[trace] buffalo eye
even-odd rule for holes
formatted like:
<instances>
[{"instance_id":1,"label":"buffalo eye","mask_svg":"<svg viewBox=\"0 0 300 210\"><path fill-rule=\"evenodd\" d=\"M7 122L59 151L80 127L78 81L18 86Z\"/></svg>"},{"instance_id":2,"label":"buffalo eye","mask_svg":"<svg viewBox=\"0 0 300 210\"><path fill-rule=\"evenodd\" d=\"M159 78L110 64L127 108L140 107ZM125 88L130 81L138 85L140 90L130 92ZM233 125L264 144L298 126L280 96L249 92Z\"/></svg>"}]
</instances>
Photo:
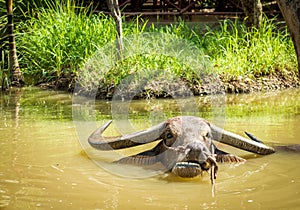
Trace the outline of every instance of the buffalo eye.
<instances>
[{"instance_id":1,"label":"buffalo eye","mask_svg":"<svg viewBox=\"0 0 300 210\"><path fill-rule=\"evenodd\" d=\"M205 137L207 138L210 138L210 133L208 131Z\"/></svg>"},{"instance_id":2,"label":"buffalo eye","mask_svg":"<svg viewBox=\"0 0 300 210\"><path fill-rule=\"evenodd\" d=\"M170 132L166 132L165 135L165 141L164 141L166 145L170 147L171 145L172 147L172 143L173 144L175 140L174 135Z\"/></svg>"},{"instance_id":3,"label":"buffalo eye","mask_svg":"<svg viewBox=\"0 0 300 210\"><path fill-rule=\"evenodd\" d=\"M173 134L171 133L167 133L166 136L167 139L173 138Z\"/></svg>"},{"instance_id":4,"label":"buffalo eye","mask_svg":"<svg viewBox=\"0 0 300 210\"><path fill-rule=\"evenodd\" d=\"M210 136L210 133L206 131L200 131L199 135L201 139L201 136L205 142Z\"/></svg>"}]
</instances>

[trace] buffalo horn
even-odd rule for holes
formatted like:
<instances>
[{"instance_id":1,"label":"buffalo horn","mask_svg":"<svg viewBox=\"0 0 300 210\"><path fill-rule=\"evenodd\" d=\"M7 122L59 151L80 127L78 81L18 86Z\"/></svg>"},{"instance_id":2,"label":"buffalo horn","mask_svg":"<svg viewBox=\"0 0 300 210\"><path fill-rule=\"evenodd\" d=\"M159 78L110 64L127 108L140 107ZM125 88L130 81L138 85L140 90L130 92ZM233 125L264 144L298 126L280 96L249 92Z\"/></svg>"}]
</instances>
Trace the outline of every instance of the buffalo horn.
<instances>
[{"instance_id":1,"label":"buffalo horn","mask_svg":"<svg viewBox=\"0 0 300 210\"><path fill-rule=\"evenodd\" d=\"M213 139L220 142L237 148L251 152L262 155L265 155L270 154L275 152L274 148L268 146L260 142L250 140L238 135L222 129L216 126L212 125L211 126L211 127Z\"/></svg>"},{"instance_id":2,"label":"buffalo horn","mask_svg":"<svg viewBox=\"0 0 300 210\"><path fill-rule=\"evenodd\" d=\"M148 129L130 134L126 134L122 136L112 137L103 137L102 134L111 123L112 121L113 120L109 121L99 128L89 136L88 141L91 146L97 149L102 150L108 150L121 149L135 146L152 142L160 139L160 137L164 131L166 127L166 123L161 123Z\"/></svg>"}]
</instances>

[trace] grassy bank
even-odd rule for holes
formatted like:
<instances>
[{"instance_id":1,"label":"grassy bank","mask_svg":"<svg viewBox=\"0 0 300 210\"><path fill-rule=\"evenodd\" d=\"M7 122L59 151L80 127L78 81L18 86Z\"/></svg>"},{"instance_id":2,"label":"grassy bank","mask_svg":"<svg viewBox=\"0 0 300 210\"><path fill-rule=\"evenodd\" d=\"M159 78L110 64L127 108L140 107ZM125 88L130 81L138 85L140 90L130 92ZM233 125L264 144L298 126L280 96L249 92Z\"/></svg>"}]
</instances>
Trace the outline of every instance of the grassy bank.
<instances>
[{"instance_id":1,"label":"grassy bank","mask_svg":"<svg viewBox=\"0 0 300 210\"><path fill-rule=\"evenodd\" d=\"M173 75L178 79L187 83L195 89L203 83L201 74L205 71L205 75L219 74L224 82L240 80L255 81L260 80L264 77L269 76L296 75L297 63L295 52L286 27L274 20L265 19L261 29L247 29L242 23L237 21L225 20L214 26L190 25L182 21L176 24L156 26L140 19L136 19L123 24L124 38L147 32L163 33L182 40L187 40L186 44L199 48L199 55L191 58L201 59L201 67L197 68L189 66L190 61L186 60L184 62L177 56L156 53L161 49L166 50L165 43L161 43L148 52L128 56L120 62L116 62L105 72L100 81L103 91L118 86L124 79L134 74L137 78L154 69L161 70L160 78L164 78L168 75ZM106 46L115 47L109 44L116 39L115 24L111 18L102 14L91 14L88 8L75 7L72 1L64 1L64 3L58 4L47 9L41 8L32 14L26 14L26 20L18 23L16 40L19 54L20 64L25 77L27 84L51 83L55 85L59 84L63 88L70 88L74 83L76 77L83 75L82 86L90 86L90 75L84 64L92 59L96 51ZM168 83L176 81L171 79Z\"/></svg>"}]
</instances>

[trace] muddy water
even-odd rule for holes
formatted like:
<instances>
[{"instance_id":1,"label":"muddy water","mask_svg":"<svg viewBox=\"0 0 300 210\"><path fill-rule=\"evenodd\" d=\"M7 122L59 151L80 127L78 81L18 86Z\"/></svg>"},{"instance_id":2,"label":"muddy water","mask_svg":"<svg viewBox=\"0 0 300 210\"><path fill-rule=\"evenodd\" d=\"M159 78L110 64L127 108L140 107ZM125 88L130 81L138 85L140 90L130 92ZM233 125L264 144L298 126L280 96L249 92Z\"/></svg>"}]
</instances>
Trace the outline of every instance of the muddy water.
<instances>
[{"instance_id":1,"label":"muddy water","mask_svg":"<svg viewBox=\"0 0 300 210\"><path fill-rule=\"evenodd\" d=\"M159 174L155 176L149 176L143 171L135 168L97 165L87 155L95 152L82 142L96 126L111 118L111 104L106 101L98 101L94 104L88 105L89 109L77 103L72 102L72 96L64 93L51 91L41 91L34 88L12 93L1 93L0 126L0 208L9 209L142 209L298 209L300 205L300 155L280 152L267 156L261 157L245 154L240 151L231 151L249 158L246 163L240 166L227 164L220 165L213 198L209 175L205 174L200 178L185 180L175 178L166 174ZM266 142L284 143L300 143L300 90L289 90L278 92L244 95L226 96L224 105L216 110L220 110L221 122L226 129L242 135L242 131L247 130ZM130 122L136 130L145 128L164 118L177 115L182 113L182 109L178 108L178 101L166 100L154 100L150 101L134 101L130 104L128 117ZM214 107L208 98L195 98L198 105L196 115L215 121L215 116ZM110 156L104 158L98 155L98 163L111 161ZM117 133L114 125L108 130L107 135L112 135ZM74 116L78 121L78 111L84 121L73 122Z\"/></svg>"}]
</instances>

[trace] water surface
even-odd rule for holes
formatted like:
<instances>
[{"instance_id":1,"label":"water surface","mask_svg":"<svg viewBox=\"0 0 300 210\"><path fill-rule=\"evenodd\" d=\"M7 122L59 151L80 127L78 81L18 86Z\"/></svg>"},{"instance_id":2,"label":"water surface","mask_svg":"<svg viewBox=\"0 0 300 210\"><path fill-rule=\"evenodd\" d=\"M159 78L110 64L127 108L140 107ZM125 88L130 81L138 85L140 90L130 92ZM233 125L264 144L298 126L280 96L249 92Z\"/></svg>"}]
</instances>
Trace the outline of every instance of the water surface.
<instances>
[{"instance_id":1,"label":"water surface","mask_svg":"<svg viewBox=\"0 0 300 210\"><path fill-rule=\"evenodd\" d=\"M253 156L244 164L238 166L227 164L220 165L217 177L214 198L212 195L209 174L205 174L201 177L193 179L177 179L164 174L139 178L146 171L141 171L125 166L112 171L100 167L87 156L85 152L97 152L81 142L99 125L111 118L111 103L107 101L98 101L94 104L88 105L90 110L80 106L72 101L72 95L61 92L51 91L43 91L31 88L9 93L1 93L0 130L1 159L0 164L0 208L9 209L37 208L44 209L177 209L297 209L300 205L300 155L280 152L267 156ZM196 115L219 123L227 129L242 135L244 130L254 134L267 143L272 142L285 144L290 143L300 143L300 89L268 93L261 93L242 95L229 95L225 97L225 104L220 108L212 104L210 98L203 97L195 98L198 105ZM148 101L144 100L132 101L129 106L129 120L133 127L138 130L146 128L168 117L182 114L182 105L178 105L178 100L162 99ZM117 135L116 123L108 130L107 135ZM74 115L79 112L82 116L83 122L74 122ZM123 176L129 171L138 177ZM233 150L237 155L245 155L243 151ZM101 161L101 154L98 161L110 162L109 156ZM189 99L181 103L190 104ZM216 120L216 113L222 116Z\"/></svg>"}]
</instances>

